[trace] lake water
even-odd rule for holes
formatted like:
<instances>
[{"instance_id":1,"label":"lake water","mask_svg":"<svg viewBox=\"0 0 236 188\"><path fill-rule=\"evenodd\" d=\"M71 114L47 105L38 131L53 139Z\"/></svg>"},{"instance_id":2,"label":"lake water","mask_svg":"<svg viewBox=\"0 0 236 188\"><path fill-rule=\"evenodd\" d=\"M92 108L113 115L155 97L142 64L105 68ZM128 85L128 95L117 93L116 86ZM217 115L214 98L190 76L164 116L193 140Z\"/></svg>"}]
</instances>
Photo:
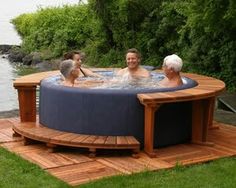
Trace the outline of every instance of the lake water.
<instances>
[{"instance_id":1,"label":"lake water","mask_svg":"<svg viewBox=\"0 0 236 188\"><path fill-rule=\"evenodd\" d=\"M10 22L10 20L16 17L21 14L26 13L31 13L36 11L40 7L44 8L49 6L54 7L62 6L66 4L77 4L80 0L26 0L22 1L16 0L9 0L5 1L1 1L0 4L0 44L4 44L19 45L21 44L21 39L14 29L14 26ZM6 58L2 58L0 54L0 112L9 110L18 109L17 93L13 87L13 81L15 77L17 77L13 67ZM79 2L85 3L88 1L84 0Z\"/></svg>"},{"instance_id":2,"label":"lake water","mask_svg":"<svg viewBox=\"0 0 236 188\"><path fill-rule=\"evenodd\" d=\"M17 109L18 107L17 95L15 90L13 87L12 82L16 75L14 72L14 68L11 65L7 59L1 57L0 55L0 111L6 111L14 109Z\"/></svg>"}]
</instances>

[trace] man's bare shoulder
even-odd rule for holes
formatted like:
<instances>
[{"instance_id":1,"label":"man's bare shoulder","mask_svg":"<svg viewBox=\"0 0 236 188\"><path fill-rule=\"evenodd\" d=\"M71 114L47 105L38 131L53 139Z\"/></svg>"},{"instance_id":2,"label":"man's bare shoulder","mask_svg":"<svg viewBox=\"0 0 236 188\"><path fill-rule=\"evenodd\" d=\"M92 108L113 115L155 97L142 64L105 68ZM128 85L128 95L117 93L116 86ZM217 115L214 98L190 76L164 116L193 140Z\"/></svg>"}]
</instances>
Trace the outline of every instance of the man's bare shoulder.
<instances>
[{"instance_id":1,"label":"man's bare shoulder","mask_svg":"<svg viewBox=\"0 0 236 188\"><path fill-rule=\"evenodd\" d=\"M128 69L127 67L125 68L124 68L116 72L116 75L122 75L126 73L127 73Z\"/></svg>"},{"instance_id":2,"label":"man's bare shoulder","mask_svg":"<svg viewBox=\"0 0 236 188\"><path fill-rule=\"evenodd\" d=\"M139 72L140 76L145 77L150 77L150 72L149 71L142 67L140 67Z\"/></svg>"}]
</instances>

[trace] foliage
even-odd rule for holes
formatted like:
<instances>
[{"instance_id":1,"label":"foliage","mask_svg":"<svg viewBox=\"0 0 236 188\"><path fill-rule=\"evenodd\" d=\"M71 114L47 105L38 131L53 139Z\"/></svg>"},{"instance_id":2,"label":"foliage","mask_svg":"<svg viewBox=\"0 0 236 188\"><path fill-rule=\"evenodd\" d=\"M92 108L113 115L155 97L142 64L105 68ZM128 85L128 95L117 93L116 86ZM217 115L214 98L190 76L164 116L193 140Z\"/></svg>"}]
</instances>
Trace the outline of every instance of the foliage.
<instances>
[{"instance_id":1,"label":"foliage","mask_svg":"<svg viewBox=\"0 0 236 188\"><path fill-rule=\"evenodd\" d=\"M61 56L64 52L74 49L80 49L85 51L88 57L86 62L94 66L124 66L124 54L127 49L135 47L142 53L143 59L143 64L160 66L164 57L170 54L175 53L182 57L185 63L183 71L189 71L212 76L222 79L226 82L228 89L236 90L236 68L235 64L236 54L236 37L235 33L236 25L236 4L234 0L201 0L197 1L193 0L119 0L115 1L103 0L88 0L88 4L81 4L73 6L65 6L62 8L51 8L39 9L35 14L24 14L16 18L12 21L15 25L17 30L23 39L23 47L26 52L39 51L48 52L50 58Z\"/></svg>"},{"instance_id":2,"label":"foliage","mask_svg":"<svg viewBox=\"0 0 236 188\"><path fill-rule=\"evenodd\" d=\"M30 74L37 73L38 71L37 69L32 67L21 64L15 64L14 68L15 68L16 75L21 76L27 75Z\"/></svg>"},{"instance_id":3,"label":"foliage","mask_svg":"<svg viewBox=\"0 0 236 188\"><path fill-rule=\"evenodd\" d=\"M188 6L187 17L187 21L184 27L182 28L179 42L182 47L182 54L189 62L188 66L189 70L203 74L210 75L219 78L223 80L227 83L228 88L232 89L236 89L236 61L235 63L236 55L235 51L236 47L236 35L235 37L236 23L235 21L236 17L236 5L235 1L231 0L201 0L197 1L191 1Z\"/></svg>"},{"instance_id":4,"label":"foliage","mask_svg":"<svg viewBox=\"0 0 236 188\"><path fill-rule=\"evenodd\" d=\"M62 8L42 8L37 11L37 13L28 15L26 14L20 16L12 20L16 27L19 33L23 38L23 42L22 47L28 52L39 50L49 50L53 53L52 57L56 57L59 56L70 49L77 48L81 48L85 47L86 40L92 40L93 32L91 25L97 24L93 20L88 13L87 7L82 5L77 5L75 6L65 6Z\"/></svg>"}]
</instances>

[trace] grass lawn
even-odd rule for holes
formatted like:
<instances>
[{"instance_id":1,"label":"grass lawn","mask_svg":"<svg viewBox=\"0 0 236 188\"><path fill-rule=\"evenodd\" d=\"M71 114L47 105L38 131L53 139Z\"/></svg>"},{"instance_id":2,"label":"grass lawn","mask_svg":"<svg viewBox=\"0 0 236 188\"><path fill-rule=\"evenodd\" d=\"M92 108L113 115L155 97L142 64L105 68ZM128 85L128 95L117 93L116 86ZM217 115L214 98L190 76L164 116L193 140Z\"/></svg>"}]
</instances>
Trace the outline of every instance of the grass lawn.
<instances>
[{"instance_id":1,"label":"grass lawn","mask_svg":"<svg viewBox=\"0 0 236 188\"><path fill-rule=\"evenodd\" d=\"M236 157L232 158L227 158L199 165L195 165L186 167L181 166L177 166L173 169L167 170L162 170L155 172L146 172L130 175L132 176L117 176L112 178L108 178L81 186L81 188L118 188L122 187L137 188L166 188L168 187L175 188L231 188L236 187Z\"/></svg>"},{"instance_id":2,"label":"grass lawn","mask_svg":"<svg viewBox=\"0 0 236 188\"><path fill-rule=\"evenodd\" d=\"M11 153L3 148L0 147L0 188L39 188L37 187L44 188L59 188L59 187L63 188L70 187L70 186L54 177L50 175L45 171L36 165L31 163L12 153Z\"/></svg>"},{"instance_id":3,"label":"grass lawn","mask_svg":"<svg viewBox=\"0 0 236 188\"><path fill-rule=\"evenodd\" d=\"M184 188L182 187L192 188L198 187L231 188L236 187L236 156L235 157L222 159L208 163L186 167L177 166L173 169L167 170L162 170L155 172L145 172L126 176L126 175L107 178L76 187L87 188L116 188L125 187L134 188L141 187L145 188L156 187L175 187ZM72 187L50 175L39 167L4 149L0 147L0 188L16 188L20 187L25 188L49 188L53 187L57 188Z\"/></svg>"}]
</instances>

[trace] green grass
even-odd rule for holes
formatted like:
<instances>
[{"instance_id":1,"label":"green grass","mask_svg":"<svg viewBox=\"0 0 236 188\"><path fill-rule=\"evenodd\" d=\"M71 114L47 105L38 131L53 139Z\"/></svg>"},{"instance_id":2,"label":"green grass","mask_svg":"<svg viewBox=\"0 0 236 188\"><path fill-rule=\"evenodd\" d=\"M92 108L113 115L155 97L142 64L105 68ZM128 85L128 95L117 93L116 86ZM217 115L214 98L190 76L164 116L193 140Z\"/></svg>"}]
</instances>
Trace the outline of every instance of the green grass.
<instances>
[{"instance_id":1,"label":"green grass","mask_svg":"<svg viewBox=\"0 0 236 188\"><path fill-rule=\"evenodd\" d=\"M0 187L3 188L39 188L37 187L44 188L63 188L70 187L70 186L54 177L50 175L45 171L39 167L29 162L14 154L9 152L6 150L2 148L0 148Z\"/></svg>"},{"instance_id":2,"label":"green grass","mask_svg":"<svg viewBox=\"0 0 236 188\"><path fill-rule=\"evenodd\" d=\"M186 167L176 166L176 168L168 170L162 170L155 172L146 172L130 175L132 176L118 176L111 178L107 178L102 181L93 182L85 185L81 186L81 188L118 188L122 187L137 188L166 188L170 187L177 188L206 188L231 188L236 187L236 158L226 158L222 159L208 163Z\"/></svg>"},{"instance_id":3,"label":"green grass","mask_svg":"<svg viewBox=\"0 0 236 188\"><path fill-rule=\"evenodd\" d=\"M18 76L22 76L35 73L39 72L39 71L38 69L33 67L20 64L16 64L14 68L15 68L15 72Z\"/></svg>"},{"instance_id":4,"label":"green grass","mask_svg":"<svg viewBox=\"0 0 236 188\"><path fill-rule=\"evenodd\" d=\"M233 188L236 184L236 157L217 160L209 163L184 167L177 165L174 169L166 170L162 170L155 172L145 172L129 175L124 175L107 178L79 186L75 187L88 188L118 188L122 187L137 188L167 187L180 188L200 188L204 187L223 188ZM44 188L61 188L72 187L65 183L48 174L48 173L37 166L2 148L0 148L0 187L3 188L39 188L37 187Z\"/></svg>"}]
</instances>

